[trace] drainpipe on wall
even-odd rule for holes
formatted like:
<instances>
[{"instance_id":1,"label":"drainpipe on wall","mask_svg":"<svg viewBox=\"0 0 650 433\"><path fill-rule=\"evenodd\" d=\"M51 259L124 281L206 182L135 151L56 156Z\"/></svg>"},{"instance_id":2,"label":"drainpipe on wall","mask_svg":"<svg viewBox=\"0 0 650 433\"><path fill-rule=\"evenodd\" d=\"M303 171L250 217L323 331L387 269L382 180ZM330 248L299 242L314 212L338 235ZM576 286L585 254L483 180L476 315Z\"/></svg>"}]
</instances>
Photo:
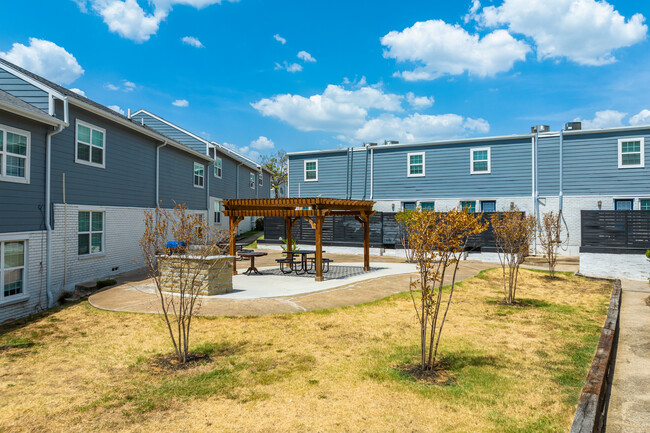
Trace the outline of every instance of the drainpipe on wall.
<instances>
[{"instance_id":1,"label":"drainpipe on wall","mask_svg":"<svg viewBox=\"0 0 650 433\"><path fill-rule=\"evenodd\" d=\"M156 149L156 176L155 183L156 181L155 188L155 207L158 208L160 204L159 195L159 164L160 156L159 158L161 148L166 146L168 141L164 140L163 144L157 146Z\"/></svg>"},{"instance_id":2,"label":"drainpipe on wall","mask_svg":"<svg viewBox=\"0 0 650 433\"><path fill-rule=\"evenodd\" d=\"M559 153L559 196L558 194L559 200L559 213L562 213L563 205L563 135L564 129L560 130Z\"/></svg>"},{"instance_id":3,"label":"drainpipe on wall","mask_svg":"<svg viewBox=\"0 0 650 433\"><path fill-rule=\"evenodd\" d=\"M365 151L366 155L365 164L364 187L363 200L366 200L367 189L368 179L368 171L369 151L369 145L365 143Z\"/></svg>"},{"instance_id":4,"label":"drainpipe on wall","mask_svg":"<svg viewBox=\"0 0 650 433\"><path fill-rule=\"evenodd\" d=\"M46 236L46 284L47 306L48 308L52 306L53 298L51 283L51 261L52 237L51 214L51 138L63 130L65 126L61 125L56 130L48 132L46 136L46 155L45 188L45 214ZM68 117L66 108L64 118Z\"/></svg>"},{"instance_id":5,"label":"drainpipe on wall","mask_svg":"<svg viewBox=\"0 0 650 433\"><path fill-rule=\"evenodd\" d=\"M206 188L206 206L208 223L210 220L210 200L209 187L210 177L209 173L211 172L210 169L211 164L210 163L206 164L205 180Z\"/></svg>"},{"instance_id":6,"label":"drainpipe on wall","mask_svg":"<svg viewBox=\"0 0 650 433\"><path fill-rule=\"evenodd\" d=\"M370 149L370 161L371 159L370 166L370 200L372 200L374 196L374 149L372 146Z\"/></svg>"},{"instance_id":7,"label":"drainpipe on wall","mask_svg":"<svg viewBox=\"0 0 650 433\"><path fill-rule=\"evenodd\" d=\"M532 138L531 142L532 176L531 183L532 181L532 202L534 215L537 219L538 211L537 180L537 155L536 151L537 147L537 142L538 134L536 133ZM537 250L536 246L536 235L533 239L533 250L535 254Z\"/></svg>"}]
</instances>

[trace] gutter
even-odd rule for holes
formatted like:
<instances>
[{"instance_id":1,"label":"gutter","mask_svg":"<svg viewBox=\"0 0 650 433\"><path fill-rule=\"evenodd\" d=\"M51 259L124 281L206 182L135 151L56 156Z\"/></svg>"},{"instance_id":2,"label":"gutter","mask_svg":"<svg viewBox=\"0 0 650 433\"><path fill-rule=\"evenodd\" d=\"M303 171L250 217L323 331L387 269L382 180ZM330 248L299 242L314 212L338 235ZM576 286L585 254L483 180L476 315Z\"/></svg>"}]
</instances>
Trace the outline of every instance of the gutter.
<instances>
[{"instance_id":1,"label":"gutter","mask_svg":"<svg viewBox=\"0 0 650 433\"><path fill-rule=\"evenodd\" d=\"M25 117L29 119L38 121L46 124L52 126L57 127L61 125L68 126L66 121L62 122L62 121L54 117L45 114L41 114L34 112L30 110L24 109L11 104L7 104L0 101L0 109Z\"/></svg>"}]
</instances>

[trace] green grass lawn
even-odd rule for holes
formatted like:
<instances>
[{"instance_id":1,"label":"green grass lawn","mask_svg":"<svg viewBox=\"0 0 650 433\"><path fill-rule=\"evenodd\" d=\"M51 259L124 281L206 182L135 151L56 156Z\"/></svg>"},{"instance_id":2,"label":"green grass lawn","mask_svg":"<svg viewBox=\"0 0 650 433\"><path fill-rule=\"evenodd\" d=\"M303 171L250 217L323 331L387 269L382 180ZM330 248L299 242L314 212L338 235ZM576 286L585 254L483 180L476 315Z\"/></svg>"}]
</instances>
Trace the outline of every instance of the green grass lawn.
<instances>
[{"instance_id":1,"label":"green grass lawn","mask_svg":"<svg viewBox=\"0 0 650 433\"><path fill-rule=\"evenodd\" d=\"M458 285L441 343L442 360L448 368L441 383L430 384L417 381L402 368L418 359L419 329L408 292L367 304L297 314L253 317L195 317L193 332L194 352L206 357L185 369L169 370L157 360L172 351L163 322L155 315L106 312L95 309L83 301L4 329L0 335L0 402L0 431L243 431L286 432L290 431L527 432L567 432L599 338L610 295L610 283L586 280L565 274L551 281L541 272L522 271L518 293L528 306L505 306L498 303L502 296L499 270L489 270Z\"/></svg>"}]
</instances>

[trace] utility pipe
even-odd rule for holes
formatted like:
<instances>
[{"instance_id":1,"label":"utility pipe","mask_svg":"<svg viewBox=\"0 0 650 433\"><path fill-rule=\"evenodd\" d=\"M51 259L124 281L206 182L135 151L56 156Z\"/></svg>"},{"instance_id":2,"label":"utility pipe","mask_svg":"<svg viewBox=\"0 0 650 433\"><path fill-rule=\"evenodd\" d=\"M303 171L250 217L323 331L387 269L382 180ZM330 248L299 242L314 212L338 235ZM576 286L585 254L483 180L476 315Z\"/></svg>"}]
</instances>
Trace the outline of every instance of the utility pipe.
<instances>
[{"instance_id":1,"label":"utility pipe","mask_svg":"<svg viewBox=\"0 0 650 433\"><path fill-rule=\"evenodd\" d=\"M538 145L539 135L540 134L536 133L534 139L534 156L533 160L534 180L534 210L536 221L536 229L539 228L539 201L538 178ZM537 236L534 236L533 241L534 251L535 255L537 251Z\"/></svg>"},{"instance_id":2,"label":"utility pipe","mask_svg":"<svg viewBox=\"0 0 650 433\"><path fill-rule=\"evenodd\" d=\"M66 196L66 184L65 173L62 173L62 193L64 208L64 240L63 263L63 283L64 291L67 286L67 234L68 212Z\"/></svg>"},{"instance_id":3,"label":"utility pipe","mask_svg":"<svg viewBox=\"0 0 650 433\"><path fill-rule=\"evenodd\" d=\"M560 130L559 153L559 211L561 214L563 207L563 143L564 129Z\"/></svg>"},{"instance_id":4,"label":"utility pipe","mask_svg":"<svg viewBox=\"0 0 650 433\"><path fill-rule=\"evenodd\" d=\"M59 133L64 129L64 125L59 125L58 129L48 132L46 136L46 150L45 193L45 214L46 236L46 286L47 304L48 308L52 306L53 302L53 296L51 284L51 261L52 237L51 214L51 138L55 135ZM67 112L65 115L67 119Z\"/></svg>"},{"instance_id":5,"label":"utility pipe","mask_svg":"<svg viewBox=\"0 0 650 433\"><path fill-rule=\"evenodd\" d=\"M162 144L157 146L156 149L156 174L155 183L156 181L155 188L155 207L158 208L160 203L159 196L159 175L160 149L168 144L166 140Z\"/></svg>"},{"instance_id":6,"label":"utility pipe","mask_svg":"<svg viewBox=\"0 0 650 433\"><path fill-rule=\"evenodd\" d=\"M366 143L365 148L366 157L365 161L364 180L364 187L363 200L366 200L367 189L368 179L368 171L369 151L369 145L367 144Z\"/></svg>"},{"instance_id":7,"label":"utility pipe","mask_svg":"<svg viewBox=\"0 0 650 433\"><path fill-rule=\"evenodd\" d=\"M370 149L370 161L371 159L370 166L370 196L370 200L372 200L374 195L374 149L372 146Z\"/></svg>"}]
</instances>

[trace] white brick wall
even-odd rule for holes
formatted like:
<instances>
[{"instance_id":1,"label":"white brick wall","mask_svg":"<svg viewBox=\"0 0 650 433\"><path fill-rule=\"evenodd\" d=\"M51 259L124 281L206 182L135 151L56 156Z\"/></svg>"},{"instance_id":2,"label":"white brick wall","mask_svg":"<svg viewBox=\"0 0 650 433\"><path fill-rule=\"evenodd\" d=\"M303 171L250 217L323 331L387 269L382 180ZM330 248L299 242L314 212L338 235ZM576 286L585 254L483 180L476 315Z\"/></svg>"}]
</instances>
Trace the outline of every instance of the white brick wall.
<instances>
[{"instance_id":1,"label":"white brick wall","mask_svg":"<svg viewBox=\"0 0 650 433\"><path fill-rule=\"evenodd\" d=\"M579 270L583 275L596 277L619 278L634 280L647 281L650 276L650 263L644 254L610 254L580 253L580 265Z\"/></svg>"}]
</instances>

